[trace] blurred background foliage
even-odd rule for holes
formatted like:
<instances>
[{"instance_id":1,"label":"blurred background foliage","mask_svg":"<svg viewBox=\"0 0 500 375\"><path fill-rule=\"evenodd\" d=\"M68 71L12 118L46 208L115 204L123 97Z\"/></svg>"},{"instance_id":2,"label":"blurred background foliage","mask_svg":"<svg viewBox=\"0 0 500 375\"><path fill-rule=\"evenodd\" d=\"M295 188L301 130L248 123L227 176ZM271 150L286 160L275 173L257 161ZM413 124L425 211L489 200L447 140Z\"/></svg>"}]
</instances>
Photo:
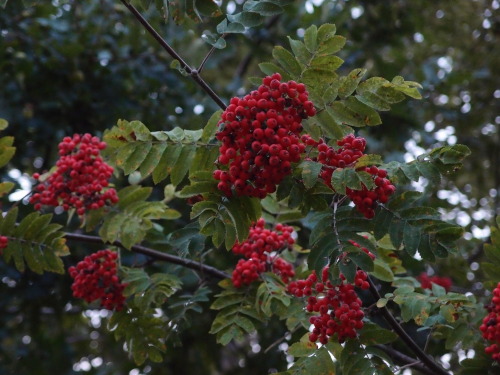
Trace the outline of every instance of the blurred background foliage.
<instances>
[{"instance_id":1,"label":"blurred background foliage","mask_svg":"<svg viewBox=\"0 0 500 375\"><path fill-rule=\"evenodd\" d=\"M482 258L481 243L489 238L489 226L500 212L500 52L500 1L493 0L432 1L428 0L366 1L307 0L285 6L285 13L267 18L262 26L226 37L227 47L213 52L201 75L226 102L234 95L241 95L249 89L248 77L260 75L257 64L270 59L273 45L287 45L286 35L299 38L310 24L335 23L339 34L347 37L348 43L340 56L345 59L343 73L357 67L367 67L369 76L382 76L390 80L397 75L420 82L424 88L422 101L404 101L382 116L383 126L360 131L368 140L369 152L382 154L386 160L410 161L431 147L459 143L467 144L472 151L463 168L427 195L429 202L442 210L444 217L465 227L467 232L458 257L443 261L427 271L449 276L460 289L483 294L481 270L477 262ZM50 168L56 157L56 142L65 135L88 132L98 135L115 124L117 119L141 120L152 130L167 130L177 126L192 129L201 128L217 107L191 80L170 67L171 59L138 24L118 0L48 0L25 6L20 0L10 0L0 12L0 117L10 121L8 133L16 137L17 154L8 168L4 168L2 178L16 182L19 189L9 198L19 201L31 188L27 175ZM28 272L22 275L0 262L0 374L163 374L265 374L271 368L284 369L287 359L280 345L264 354L264 350L284 333L280 324L271 324L257 337L251 337L247 343L218 346L208 332L213 315L206 302L204 314L190 313L178 324L191 327L180 332L169 348L166 362L138 367L128 360L122 348L106 331L106 311L85 310L81 304L72 305L69 278L48 274L38 276ZM205 30L214 32L222 17L197 22L187 17L172 20L151 7L143 14L191 66L198 66L211 47L200 38ZM73 255L66 262L73 264L92 249L71 243ZM225 13L233 13L243 1L224 0L220 4ZM195 288L201 281L186 273L186 282ZM415 261L412 266L416 275L426 268ZM218 261L220 267L230 268L230 257ZM155 271L166 271L169 266L153 264ZM426 189L426 181L421 180L414 188ZM145 260L130 256L131 263Z\"/></svg>"}]
</instances>

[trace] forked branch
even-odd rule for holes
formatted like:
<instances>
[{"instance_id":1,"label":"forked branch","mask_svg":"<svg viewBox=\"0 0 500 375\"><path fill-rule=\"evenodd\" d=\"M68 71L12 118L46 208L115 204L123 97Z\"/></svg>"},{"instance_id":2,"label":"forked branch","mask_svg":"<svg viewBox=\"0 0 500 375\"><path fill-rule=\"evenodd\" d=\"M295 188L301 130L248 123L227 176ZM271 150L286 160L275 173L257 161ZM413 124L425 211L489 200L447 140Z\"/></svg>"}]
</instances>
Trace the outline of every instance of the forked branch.
<instances>
[{"instance_id":1,"label":"forked branch","mask_svg":"<svg viewBox=\"0 0 500 375\"><path fill-rule=\"evenodd\" d=\"M166 41L142 15L135 7L126 0L120 0L124 5L134 16L149 33L161 46L169 55L180 63L181 68L185 70L196 83L211 97L218 106L224 110L226 108L226 104L222 100L204 80L200 75L198 70L193 68L185 62L182 58Z\"/></svg>"}]
</instances>

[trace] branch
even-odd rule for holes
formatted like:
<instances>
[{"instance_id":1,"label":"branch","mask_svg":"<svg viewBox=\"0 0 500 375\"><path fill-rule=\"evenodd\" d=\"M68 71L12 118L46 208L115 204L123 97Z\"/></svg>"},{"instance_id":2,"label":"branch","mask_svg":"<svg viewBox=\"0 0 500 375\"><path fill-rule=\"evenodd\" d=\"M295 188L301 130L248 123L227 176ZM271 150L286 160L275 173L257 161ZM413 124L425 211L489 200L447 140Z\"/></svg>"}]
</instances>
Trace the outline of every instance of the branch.
<instances>
[{"instance_id":1,"label":"branch","mask_svg":"<svg viewBox=\"0 0 500 375\"><path fill-rule=\"evenodd\" d=\"M139 253L153 258L159 260L178 265L208 274L214 277L221 279L230 278L230 275L214 267L206 265L202 263L165 253L146 247L139 245L133 245L130 250L136 253ZM105 245L106 243L99 237L80 234L66 233L65 238L69 240L101 244ZM120 241L114 241L111 245L126 249Z\"/></svg>"},{"instance_id":2,"label":"branch","mask_svg":"<svg viewBox=\"0 0 500 375\"><path fill-rule=\"evenodd\" d=\"M215 44L209 51L202 61L200 65L197 70L198 70L198 73L201 73L206 63L215 50ZM227 34L222 34L221 37L223 39L225 38Z\"/></svg>"},{"instance_id":3,"label":"branch","mask_svg":"<svg viewBox=\"0 0 500 375\"><path fill-rule=\"evenodd\" d=\"M179 61L181 68L185 70L198 85L213 99L215 103L224 110L226 108L226 104L222 100L203 79L199 74L199 71L190 67L182 58L160 35L146 19L141 14L135 7L126 0L120 0L124 5L135 17L141 24L171 57Z\"/></svg>"},{"instance_id":4,"label":"branch","mask_svg":"<svg viewBox=\"0 0 500 375\"><path fill-rule=\"evenodd\" d=\"M427 368L433 371L432 374L448 375L448 372L446 371L440 366L420 348L418 344L414 341L402 327L395 318L386 306L380 308L380 309L385 319L398 335L423 363ZM370 291L378 301L381 297L377 289L369 275L368 277L368 281L370 285Z\"/></svg>"},{"instance_id":5,"label":"branch","mask_svg":"<svg viewBox=\"0 0 500 375\"><path fill-rule=\"evenodd\" d=\"M390 356L393 360L405 363L408 367L412 367L422 373L426 375L434 375L435 373L425 366L419 361L415 361L417 360L403 353L388 346L384 345L375 345L375 347L383 351Z\"/></svg>"}]
</instances>

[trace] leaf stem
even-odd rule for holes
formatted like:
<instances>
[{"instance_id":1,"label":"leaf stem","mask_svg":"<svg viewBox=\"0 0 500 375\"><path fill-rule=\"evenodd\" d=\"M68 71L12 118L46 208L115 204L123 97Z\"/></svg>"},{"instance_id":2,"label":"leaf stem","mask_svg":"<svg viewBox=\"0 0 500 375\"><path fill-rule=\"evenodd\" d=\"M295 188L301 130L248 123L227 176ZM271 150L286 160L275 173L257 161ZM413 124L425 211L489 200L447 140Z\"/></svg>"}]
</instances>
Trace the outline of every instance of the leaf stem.
<instances>
[{"instance_id":1,"label":"leaf stem","mask_svg":"<svg viewBox=\"0 0 500 375\"><path fill-rule=\"evenodd\" d=\"M179 61L180 65L203 90L209 95L220 108L226 109L226 104L222 100L204 80L199 74L199 70L194 69L187 64L182 58L160 35L154 28L133 5L126 0L120 0L124 5L150 34L171 57Z\"/></svg>"},{"instance_id":2,"label":"leaf stem","mask_svg":"<svg viewBox=\"0 0 500 375\"><path fill-rule=\"evenodd\" d=\"M165 253L140 245L135 245L130 248L130 251L148 256L152 258L170 263L175 264L207 274L219 279L231 278L231 276L225 272L214 267L203 264L203 263ZM65 238L69 240L101 244L106 244L100 237L73 233L66 233ZM111 245L126 249L124 245L119 241L114 241Z\"/></svg>"},{"instance_id":3,"label":"leaf stem","mask_svg":"<svg viewBox=\"0 0 500 375\"><path fill-rule=\"evenodd\" d=\"M380 308L380 309L385 319L398 335L405 343L409 347L428 369L432 370L432 374L448 375L448 372L440 366L429 356L423 351L420 347L408 334L402 327L386 306ZM378 291L370 276L368 276L368 280L370 287L370 291L378 301L381 297Z\"/></svg>"}]
</instances>

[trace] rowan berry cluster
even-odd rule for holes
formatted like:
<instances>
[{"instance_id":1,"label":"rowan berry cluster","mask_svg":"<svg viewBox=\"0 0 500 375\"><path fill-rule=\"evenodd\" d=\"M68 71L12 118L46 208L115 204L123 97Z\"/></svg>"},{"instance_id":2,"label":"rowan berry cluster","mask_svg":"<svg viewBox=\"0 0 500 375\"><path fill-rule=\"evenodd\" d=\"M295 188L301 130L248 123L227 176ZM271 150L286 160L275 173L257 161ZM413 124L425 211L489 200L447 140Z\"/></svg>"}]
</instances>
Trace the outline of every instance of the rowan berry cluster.
<instances>
[{"instance_id":1,"label":"rowan berry cluster","mask_svg":"<svg viewBox=\"0 0 500 375\"><path fill-rule=\"evenodd\" d=\"M311 146L318 148L318 155L313 160L323 164L324 166L320 172L320 176L329 187L334 191L331 180L334 171L337 169L354 166L355 162L364 155L364 151L366 146L366 140L361 137L355 137L352 133L337 142L338 149L329 146L321 139L318 141L313 140L309 135L302 135L302 141ZM371 175L376 188L368 189L365 184L362 184L361 190L354 190L350 188L346 188L346 194L354 203L358 211L362 213L366 218L371 218L375 215L374 211L377 201L383 203L387 202L389 196L395 192L395 188L387 177L387 171L373 166L360 168L359 171L364 171Z\"/></svg>"},{"instance_id":2,"label":"rowan berry cluster","mask_svg":"<svg viewBox=\"0 0 500 375\"><path fill-rule=\"evenodd\" d=\"M266 263L259 259L252 258L248 259L240 259L237 264L232 274L232 280L233 284L237 289L244 285L249 285L254 281L258 279L261 273L265 272L266 268Z\"/></svg>"},{"instance_id":3,"label":"rowan berry cluster","mask_svg":"<svg viewBox=\"0 0 500 375\"><path fill-rule=\"evenodd\" d=\"M260 219L251 227L248 239L241 243L236 243L232 249L233 253L244 256L247 259L240 259L235 268L232 275L233 285L238 288L244 285L248 285L259 278L259 275L267 270L271 271L280 276L284 283L288 283L291 277L295 275L293 267L290 263L279 257L279 252L286 248L290 248L295 242L292 236L293 228L289 226L281 224L277 224L274 230L266 229L264 220Z\"/></svg>"},{"instance_id":4,"label":"rowan berry cluster","mask_svg":"<svg viewBox=\"0 0 500 375\"><path fill-rule=\"evenodd\" d=\"M493 295L491 304L486 307L489 313L483 320L480 329L484 338L492 343L492 344L485 348L486 354L491 355L494 361L500 362L500 283L498 283L496 287L493 291Z\"/></svg>"},{"instance_id":5,"label":"rowan berry cluster","mask_svg":"<svg viewBox=\"0 0 500 375\"><path fill-rule=\"evenodd\" d=\"M8 245L8 237L4 236L0 236L0 256L2 253L4 248L5 249Z\"/></svg>"},{"instance_id":6,"label":"rowan berry cluster","mask_svg":"<svg viewBox=\"0 0 500 375\"><path fill-rule=\"evenodd\" d=\"M56 164L56 170L44 181L37 185L35 194L30 198L30 203L35 205L35 210L40 210L43 205L54 206L62 206L63 210L75 209L78 215L84 215L87 210L94 210L104 206L118 203L118 197L114 188L108 188L109 180L113 172L113 168L104 162L100 155L100 151L106 147L106 143L100 141L98 137L93 137L89 134L82 135L76 134L72 137L65 137L59 145L59 153L60 157ZM33 176L36 180L40 180L40 175L36 172Z\"/></svg>"},{"instance_id":7,"label":"rowan berry cluster","mask_svg":"<svg viewBox=\"0 0 500 375\"><path fill-rule=\"evenodd\" d=\"M126 286L126 284L121 283L117 275L117 263L116 265L117 254L109 250L101 250L86 257L74 267L69 267L69 274L74 280L72 287L74 297L83 299L88 303L99 300L102 307L111 310L115 309L119 311L123 309L125 298L123 294L123 290Z\"/></svg>"},{"instance_id":8,"label":"rowan berry cluster","mask_svg":"<svg viewBox=\"0 0 500 375\"><path fill-rule=\"evenodd\" d=\"M263 78L263 83L260 87L241 99L236 97L232 98L228 107L223 113L219 122L219 130L215 136L222 142L219 152L218 163L222 166L228 166L214 171L214 179L219 180L218 187L229 198L235 191L237 195L243 195L262 198L276 190L276 185L280 183L286 175L291 174L291 163L300 161L300 154L304 152L306 146L300 141L299 134L303 129L301 124L302 120L316 113L313 103L308 100L308 93L304 84L293 81L281 82L281 75L277 73Z\"/></svg>"},{"instance_id":9,"label":"rowan berry cluster","mask_svg":"<svg viewBox=\"0 0 500 375\"><path fill-rule=\"evenodd\" d=\"M433 276L430 277L424 272L417 276L417 280L421 283L421 287L424 289L432 289L432 283L442 286L448 293L451 289L452 283L451 279L447 277Z\"/></svg>"},{"instance_id":10,"label":"rowan berry cluster","mask_svg":"<svg viewBox=\"0 0 500 375\"><path fill-rule=\"evenodd\" d=\"M248 239L241 243L236 243L232 249L233 253L249 258L257 258L263 260L267 260L267 254L276 251L291 247L295 242L292 236L293 228L289 226L278 223L275 228L275 230L266 229L264 219L259 219L250 229Z\"/></svg>"},{"instance_id":11,"label":"rowan berry cluster","mask_svg":"<svg viewBox=\"0 0 500 375\"><path fill-rule=\"evenodd\" d=\"M361 308L362 302L357 295L353 285L366 289L370 286L367 281L367 274L361 270L357 271L354 285L346 282L345 277L341 274L341 283L334 285L329 279L329 268L325 267L322 272L322 278L319 282L315 270L304 280L293 281L289 284L288 291L293 295L297 297L308 297L307 302L306 311L320 314L311 316L309 321L314 327L309 336L311 342L319 342L325 345L333 335L337 334L337 338L340 343L344 342L348 338L352 338L356 337L357 331L363 327L363 322L364 314Z\"/></svg>"}]
</instances>

